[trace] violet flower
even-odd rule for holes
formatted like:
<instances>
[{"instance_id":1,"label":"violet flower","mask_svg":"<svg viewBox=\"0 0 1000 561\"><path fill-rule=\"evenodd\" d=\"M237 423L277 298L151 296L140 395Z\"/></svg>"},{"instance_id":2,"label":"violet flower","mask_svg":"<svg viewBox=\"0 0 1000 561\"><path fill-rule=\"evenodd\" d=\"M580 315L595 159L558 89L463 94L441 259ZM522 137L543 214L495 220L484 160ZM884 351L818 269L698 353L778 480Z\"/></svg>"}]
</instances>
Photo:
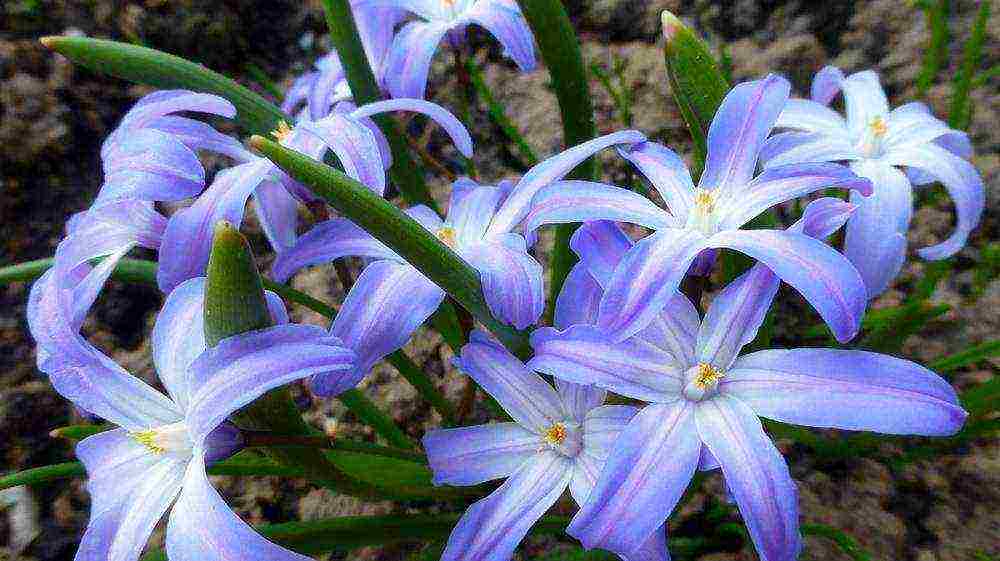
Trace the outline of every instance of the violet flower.
<instances>
[{"instance_id":1,"label":"violet flower","mask_svg":"<svg viewBox=\"0 0 1000 561\"><path fill-rule=\"evenodd\" d=\"M597 324L615 339L624 340L648 326L664 307L696 257L704 251L723 248L739 251L765 264L800 293L815 307L840 341L848 341L857 333L867 300L863 281L849 261L830 247L801 233L773 230L740 230L743 225L776 204L832 186L870 192L871 183L842 166L826 163L799 164L772 168L753 178L758 153L787 98L790 86L786 80L772 74L762 80L739 84L726 95L709 129L706 168L696 189L682 160L671 150L650 141L619 149L653 184L667 204L670 214L631 190L593 182L571 181L550 185L538 194L524 226L528 234L542 224L602 220L626 221L656 230L653 234L639 241L618 266L603 296Z\"/></svg>"},{"instance_id":2,"label":"violet flower","mask_svg":"<svg viewBox=\"0 0 1000 561\"><path fill-rule=\"evenodd\" d=\"M891 110L875 72L867 70L845 77L839 69L828 65L814 79L811 100L790 99L774 126L799 130L776 135L766 143L762 157L768 167L804 162L847 161L857 174L870 179L874 186L874 195L864 198L852 193L851 200L860 207L848 223L844 252L865 279L870 299L884 292L900 271L906 256L906 236L912 216L912 188L940 180L956 204L957 226L952 235L940 244L917 251L922 258L933 260L945 259L960 250L981 218L985 204L985 193L981 176L970 162L972 147L965 133L951 128L933 116L925 103L911 102ZM843 93L846 119L827 106L839 92Z\"/></svg>"},{"instance_id":3,"label":"violet flower","mask_svg":"<svg viewBox=\"0 0 1000 561\"><path fill-rule=\"evenodd\" d=\"M45 361L39 365L50 377L55 390L79 406L121 427L83 439L75 451L88 471L88 489L92 498L91 517L76 556L77 561L136 561L158 520L170 509L165 548L171 561L217 560L257 558L305 561L309 558L293 553L265 540L230 510L209 482L205 466L233 454L242 445L238 429L225 422L226 417L273 388L319 372L346 372L352 366L355 354L319 327L285 324L228 338L207 350L203 333L204 278L192 279L177 287L168 297L152 332L153 361L168 395L160 393L127 372L83 339L72 321L74 298L86 294L59 286L50 271L32 287L29 303L29 323ZM268 292L268 304L277 323L287 322L287 313L277 296Z\"/></svg>"},{"instance_id":4,"label":"violet flower","mask_svg":"<svg viewBox=\"0 0 1000 561\"><path fill-rule=\"evenodd\" d=\"M445 36L455 45L463 42L466 27L471 24L479 25L491 33L503 46L505 55L513 59L522 72L533 71L536 64L532 34L515 0L361 0L355 5L359 7L394 7L411 12L421 18L404 25L393 41L384 69L386 86L393 97L424 98L431 58Z\"/></svg>"},{"instance_id":5,"label":"violet flower","mask_svg":"<svg viewBox=\"0 0 1000 561\"><path fill-rule=\"evenodd\" d=\"M467 427L433 430L427 433L423 440L436 485L471 485L502 478L507 480L488 496L476 502L465 512L452 532L441 561L509 561L515 549L535 522L557 501L567 487L578 504L584 504L618 435L637 411L631 406L603 405L605 390L557 380L555 389L484 332L474 331L455 363L497 400L514 421ZM660 531L629 556L632 561L668 559L664 532Z\"/></svg>"},{"instance_id":6,"label":"violet flower","mask_svg":"<svg viewBox=\"0 0 1000 561\"><path fill-rule=\"evenodd\" d=\"M478 185L467 178L454 182L447 220L442 221L429 207L419 205L404 211L440 239L480 272L487 304L495 317L520 329L536 322L544 308L544 292L541 266L528 253L525 239L513 231L527 213L532 198L540 188L563 177L584 160L602 149L616 144L641 141L645 138L635 131L618 133L593 140L566 151L535 166L512 188L508 181L496 186ZM444 297L444 292L394 252L347 219L334 219L319 224L300 238L296 246L278 255L272 267L271 277L278 282L284 282L298 270L306 266L330 262L348 256L357 256L384 262L385 269L402 268L408 272L398 274L401 280L398 298L405 302L415 317L429 317ZM419 304L423 312L414 311ZM403 334L402 343L410 335Z\"/></svg>"},{"instance_id":7,"label":"violet flower","mask_svg":"<svg viewBox=\"0 0 1000 561\"><path fill-rule=\"evenodd\" d=\"M910 361L865 351L822 349L765 350L738 357L741 348L753 340L778 287L779 277L760 263L717 294L703 321L687 298L676 292L648 328L631 338L618 342L594 326L582 323L560 332L546 327L532 334L536 354L527 367L576 383L589 383L648 403L622 432L588 501L567 530L586 545L626 553L644 542L674 509L695 469L720 468L762 560L793 561L800 548L796 487L780 454L763 430L757 415L787 423L893 434L946 435L956 432L967 417L950 385L931 371ZM617 261L626 258L631 242L616 226L606 222L585 225L574 241L583 260L567 282L563 301L597 302L602 287L610 285ZM836 199L822 199L810 205L803 220L792 229L821 238L842 225L853 207ZM561 317L583 322L598 315L593 306L590 310L563 310Z\"/></svg>"},{"instance_id":8,"label":"violet flower","mask_svg":"<svg viewBox=\"0 0 1000 561\"><path fill-rule=\"evenodd\" d=\"M306 115L309 120L315 121L327 116L338 102L354 98L337 52L333 51L317 60L313 71L308 72L296 79L287 91L281 106L285 113L294 114L301 103L305 103L307 107ZM384 66L394 35L394 28L405 16L405 11L399 8L379 6L360 6L365 0L352 0L352 9L359 36L370 66L380 87L384 87L385 70Z\"/></svg>"}]
</instances>

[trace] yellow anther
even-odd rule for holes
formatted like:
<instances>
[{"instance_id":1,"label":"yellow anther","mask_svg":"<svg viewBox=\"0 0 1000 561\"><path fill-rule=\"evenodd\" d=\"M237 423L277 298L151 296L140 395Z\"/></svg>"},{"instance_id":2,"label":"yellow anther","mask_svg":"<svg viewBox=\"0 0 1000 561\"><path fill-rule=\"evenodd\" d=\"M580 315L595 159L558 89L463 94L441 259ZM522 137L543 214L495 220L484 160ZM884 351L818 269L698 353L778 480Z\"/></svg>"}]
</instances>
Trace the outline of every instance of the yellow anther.
<instances>
[{"instance_id":1,"label":"yellow anther","mask_svg":"<svg viewBox=\"0 0 1000 561\"><path fill-rule=\"evenodd\" d=\"M876 117L870 122L870 127L872 132L875 137L883 137L887 132L887 126L884 119L881 117Z\"/></svg>"},{"instance_id":2,"label":"yellow anther","mask_svg":"<svg viewBox=\"0 0 1000 561\"><path fill-rule=\"evenodd\" d=\"M567 434L566 426L561 422L553 425L546 431L544 437L545 441L551 445L556 446L561 445L566 440Z\"/></svg>"},{"instance_id":3,"label":"yellow anther","mask_svg":"<svg viewBox=\"0 0 1000 561\"><path fill-rule=\"evenodd\" d=\"M699 363L697 366L697 375L693 383L700 389L705 389L718 383L718 382L725 374L725 372L707 363Z\"/></svg>"},{"instance_id":4,"label":"yellow anther","mask_svg":"<svg viewBox=\"0 0 1000 561\"><path fill-rule=\"evenodd\" d=\"M275 137L279 142L283 142L293 131L292 127L284 120L279 120L276 130L271 131L271 135Z\"/></svg>"},{"instance_id":5,"label":"yellow anther","mask_svg":"<svg viewBox=\"0 0 1000 561\"><path fill-rule=\"evenodd\" d=\"M441 227L436 233L436 236L439 240L450 248L455 249L457 242L455 229L449 226Z\"/></svg>"},{"instance_id":6,"label":"yellow anther","mask_svg":"<svg viewBox=\"0 0 1000 561\"><path fill-rule=\"evenodd\" d=\"M454 7L455 1L456 0L441 0L443 5L448 8L450 8Z\"/></svg>"},{"instance_id":7,"label":"yellow anther","mask_svg":"<svg viewBox=\"0 0 1000 561\"><path fill-rule=\"evenodd\" d=\"M694 202L697 210L705 214L713 213L715 201L714 192L700 188L696 188L694 195Z\"/></svg>"},{"instance_id":8,"label":"yellow anther","mask_svg":"<svg viewBox=\"0 0 1000 561\"><path fill-rule=\"evenodd\" d=\"M145 446L148 450L154 454L162 454L166 449L157 443L157 432L154 430L144 430L146 431L130 432L130 436L141 444Z\"/></svg>"}]
</instances>

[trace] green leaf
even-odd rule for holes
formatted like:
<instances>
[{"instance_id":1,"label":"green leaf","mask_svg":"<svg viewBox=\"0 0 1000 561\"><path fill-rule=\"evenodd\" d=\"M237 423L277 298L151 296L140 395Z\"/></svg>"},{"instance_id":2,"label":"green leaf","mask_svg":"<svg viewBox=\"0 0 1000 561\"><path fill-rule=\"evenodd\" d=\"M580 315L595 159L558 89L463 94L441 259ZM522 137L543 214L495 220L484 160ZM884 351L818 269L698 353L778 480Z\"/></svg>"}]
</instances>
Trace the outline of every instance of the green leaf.
<instances>
[{"instance_id":1,"label":"green leaf","mask_svg":"<svg viewBox=\"0 0 1000 561\"><path fill-rule=\"evenodd\" d=\"M889 354L898 354L906 340L911 336L920 332L926 324L948 312L952 308L946 304L932 305L922 301L902 305L897 314L890 319L874 327L859 343L859 347L878 352Z\"/></svg>"},{"instance_id":2,"label":"green leaf","mask_svg":"<svg viewBox=\"0 0 1000 561\"><path fill-rule=\"evenodd\" d=\"M114 429L114 425L107 424L97 425L91 425L73 425L57 428L49 432L49 436L53 438L63 438L76 441L82 440L90 436Z\"/></svg>"},{"instance_id":3,"label":"green leaf","mask_svg":"<svg viewBox=\"0 0 1000 561\"><path fill-rule=\"evenodd\" d=\"M280 121L295 122L292 118L258 94L237 83L231 79L194 62L150 48L113 41L83 37L51 36L40 39L44 45L92 71L159 88L180 88L219 95L233 103L237 109L237 122L249 133L266 134L275 129Z\"/></svg>"},{"instance_id":4,"label":"green leaf","mask_svg":"<svg viewBox=\"0 0 1000 561\"><path fill-rule=\"evenodd\" d=\"M342 65L355 102L360 105L380 100L380 91L359 37L350 2L346 0L322 0L332 43ZM393 164L389 171L392 181L409 204L426 204L437 211L437 206L430 194L424 181L423 171L411 156L408 146L393 118L388 115L378 115L373 118L387 138L393 158Z\"/></svg>"},{"instance_id":5,"label":"green leaf","mask_svg":"<svg viewBox=\"0 0 1000 561\"><path fill-rule=\"evenodd\" d=\"M871 561L871 554L861 547L854 538L843 531L833 527L824 524L812 523L805 523L800 526L801 533L806 536L817 536L826 538L832 541L847 555L854 561Z\"/></svg>"},{"instance_id":6,"label":"green leaf","mask_svg":"<svg viewBox=\"0 0 1000 561\"><path fill-rule=\"evenodd\" d=\"M259 533L278 544L305 555L313 555L333 551L346 551L361 547L403 542L420 542L446 539L459 519L457 514L438 515L411 515L351 516L304 522L262 525L255 528ZM562 533L569 521L567 517L546 516L539 520L530 531L531 535L549 535ZM165 561L166 557L163 551L154 551L144 556L142 561Z\"/></svg>"},{"instance_id":7,"label":"green leaf","mask_svg":"<svg viewBox=\"0 0 1000 561\"><path fill-rule=\"evenodd\" d=\"M502 341L514 354L524 357L531 353L526 334L501 323L491 315L485 301L478 272L447 246L402 211L361 184L339 171L260 136L251 138L251 145L265 155L290 175L307 186L345 216L395 251L449 294Z\"/></svg>"},{"instance_id":8,"label":"green leaf","mask_svg":"<svg viewBox=\"0 0 1000 561\"><path fill-rule=\"evenodd\" d=\"M995 339L971 347L965 350L934 361L930 366L931 369L939 373L951 372L966 366L972 365L1000 355L1000 339Z\"/></svg>"},{"instance_id":9,"label":"green leaf","mask_svg":"<svg viewBox=\"0 0 1000 561\"><path fill-rule=\"evenodd\" d=\"M927 25L931 31L931 37L928 47L925 52L920 72L916 80L917 97L924 97L943 66L947 55L949 35L947 21L949 4L948 0L931 0L920 3L919 7L924 12Z\"/></svg>"},{"instance_id":10,"label":"green leaf","mask_svg":"<svg viewBox=\"0 0 1000 561\"><path fill-rule=\"evenodd\" d=\"M698 170L693 175L696 180L707 154L707 134L714 115L730 87L706 43L669 11L663 11L662 22L664 39L664 58L672 93L694 142Z\"/></svg>"},{"instance_id":11,"label":"green leaf","mask_svg":"<svg viewBox=\"0 0 1000 561\"><path fill-rule=\"evenodd\" d=\"M375 429L378 434L383 437L393 446L410 449L415 448L415 443L385 414L380 410L359 390L355 388L338 395L337 399L350 409L361 421Z\"/></svg>"},{"instance_id":12,"label":"green leaf","mask_svg":"<svg viewBox=\"0 0 1000 561\"><path fill-rule=\"evenodd\" d=\"M497 101L492 92L486 83L482 71L474 59L470 57L466 63L472 84L479 98L486 104L488 113L495 124L500 128L503 133L516 147L524 161L522 166L526 169L538 164L539 160L535 152L507 115L504 106Z\"/></svg>"},{"instance_id":13,"label":"green leaf","mask_svg":"<svg viewBox=\"0 0 1000 561\"><path fill-rule=\"evenodd\" d=\"M986 416L996 411L1000 405L1000 377L995 376L987 382L972 387L966 390L961 394L960 399L963 406L969 413L971 417L979 417Z\"/></svg>"},{"instance_id":14,"label":"green leaf","mask_svg":"<svg viewBox=\"0 0 1000 561\"><path fill-rule=\"evenodd\" d=\"M55 480L82 477L86 474L85 470L82 464L78 462L63 463L29 469L14 473L0 478L0 490L23 485L30 485L44 483Z\"/></svg>"},{"instance_id":15,"label":"green leaf","mask_svg":"<svg viewBox=\"0 0 1000 561\"><path fill-rule=\"evenodd\" d=\"M987 28L989 23L991 2L987 0L980 0L979 6L969 39L964 44L961 64L953 80L952 95L948 115L948 123L950 127L961 130L966 130L971 122L972 106L969 97L975 75L980 66L987 35Z\"/></svg>"},{"instance_id":16,"label":"green leaf","mask_svg":"<svg viewBox=\"0 0 1000 561\"><path fill-rule=\"evenodd\" d=\"M388 361L431 405L442 417L446 424L451 425L455 423L455 410L453 406L441 393L433 382L419 366L402 353L394 353L388 357Z\"/></svg>"},{"instance_id":17,"label":"green leaf","mask_svg":"<svg viewBox=\"0 0 1000 561\"><path fill-rule=\"evenodd\" d=\"M558 0L517 0L522 12L529 25L538 44L542 58L550 74L559 105L563 129L563 139L565 147L572 147L596 137L597 133L587 75L578 40L562 2ZM569 247L569 240L579 224L563 224L556 228L554 245L549 264L550 271L548 304L546 310L546 320L551 324L554 313L554 305L566 277L577 259ZM597 162L591 158L579 166L570 176L577 179L597 180Z\"/></svg>"}]
</instances>

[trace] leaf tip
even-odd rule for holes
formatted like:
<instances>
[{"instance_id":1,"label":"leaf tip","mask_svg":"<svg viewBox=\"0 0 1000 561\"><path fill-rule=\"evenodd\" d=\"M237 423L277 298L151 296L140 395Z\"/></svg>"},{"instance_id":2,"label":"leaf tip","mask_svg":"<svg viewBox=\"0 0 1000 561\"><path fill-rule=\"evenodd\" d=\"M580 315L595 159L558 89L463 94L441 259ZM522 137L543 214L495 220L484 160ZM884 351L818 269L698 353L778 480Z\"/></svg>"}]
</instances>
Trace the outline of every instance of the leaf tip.
<instances>
[{"instance_id":1,"label":"leaf tip","mask_svg":"<svg viewBox=\"0 0 1000 561\"><path fill-rule=\"evenodd\" d=\"M668 10L664 10L661 14L662 31L664 38L668 41L672 40L683 27L684 25L677 16Z\"/></svg>"},{"instance_id":2,"label":"leaf tip","mask_svg":"<svg viewBox=\"0 0 1000 561\"><path fill-rule=\"evenodd\" d=\"M267 139L260 135L253 135L249 140L249 144L253 149L258 151L262 151L264 144Z\"/></svg>"},{"instance_id":3,"label":"leaf tip","mask_svg":"<svg viewBox=\"0 0 1000 561\"><path fill-rule=\"evenodd\" d=\"M60 36L46 36L39 39L40 43L47 48L52 50L56 50L57 43Z\"/></svg>"}]
</instances>

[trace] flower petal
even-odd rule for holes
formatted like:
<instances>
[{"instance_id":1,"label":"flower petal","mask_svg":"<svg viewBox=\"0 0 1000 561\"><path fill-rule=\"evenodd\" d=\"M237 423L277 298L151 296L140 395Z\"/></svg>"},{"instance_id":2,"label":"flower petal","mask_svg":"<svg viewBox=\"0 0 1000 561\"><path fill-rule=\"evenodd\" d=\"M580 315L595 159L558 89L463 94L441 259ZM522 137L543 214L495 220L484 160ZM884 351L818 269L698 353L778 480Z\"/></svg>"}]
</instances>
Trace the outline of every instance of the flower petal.
<instances>
[{"instance_id":1,"label":"flower petal","mask_svg":"<svg viewBox=\"0 0 1000 561\"><path fill-rule=\"evenodd\" d=\"M395 98L424 98L428 73L431 60L441 40L451 27L449 22L433 22L411 21L403 26L395 38L386 61L385 81L390 94Z\"/></svg>"},{"instance_id":2,"label":"flower petal","mask_svg":"<svg viewBox=\"0 0 1000 561\"><path fill-rule=\"evenodd\" d=\"M828 188L855 190L866 196L872 194L872 183L864 177L860 177L850 168L841 165L829 163L803 163L768 168L738 193L716 203L723 208L718 209L724 216L720 223L720 229L737 229L775 205Z\"/></svg>"},{"instance_id":3,"label":"flower petal","mask_svg":"<svg viewBox=\"0 0 1000 561\"><path fill-rule=\"evenodd\" d=\"M801 218L788 228L789 231L798 232L817 239L822 240L831 235L845 224L856 210L857 206L835 197L821 197L810 202L804 210Z\"/></svg>"},{"instance_id":4,"label":"flower petal","mask_svg":"<svg viewBox=\"0 0 1000 561\"><path fill-rule=\"evenodd\" d=\"M532 333L531 343L536 355L528 362L528 368L579 384L592 384L623 395L650 402L668 402L678 399L683 383L683 365L678 365L671 354L639 338L635 338L622 342L616 342L594 327L586 325L577 325L561 333L549 328L540 328Z\"/></svg>"},{"instance_id":5,"label":"flower petal","mask_svg":"<svg viewBox=\"0 0 1000 561\"><path fill-rule=\"evenodd\" d=\"M523 329L535 323L544 311L545 301L542 266L526 251L526 244L519 234L508 233L499 236L499 243L484 242L465 249L461 254L480 274L483 292L491 313L502 322L511 324L518 329Z\"/></svg>"},{"instance_id":6,"label":"flower petal","mask_svg":"<svg viewBox=\"0 0 1000 561\"><path fill-rule=\"evenodd\" d=\"M568 417L574 419L578 422L583 423L588 414L594 409L602 405L608 392L595 386L575 383L556 378L555 385Z\"/></svg>"},{"instance_id":7,"label":"flower petal","mask_svg":"<svg viewBox=\"0 0 1000 561\"><path fill-rule=\"evenodd\" d=\"M856 160L862 158L851 140L835 135L830 135L822 133L809 133L791 132L774 135L765 142L759 156L763 167L768 168L808 162L831 162Z\"/></svg>"},{"instance_id":8,"label":"flower petal","mask_svg":"<svg viewBox=\"0 0 1000 561\"><path fill-rule=\"evenodd\" d=\"M331 375L317 375L312 380L313 391L322 396L334 396L358 384L379 360L404 346L414 332L439 306L445 295L443 291L412 266L385 260L373 263L365 268L348 294L330 329L331 334L343 341L344 345L356 352L357 357L350 373L335 372Z\"/></svg>"},{"instance_id":9,"label":"flower petal","mask_svg":"<svg viewBox=\"0 0 1000 561\"><path fill-rule=\"evenodd\" d=\"M502 44L504 55L514 60L522 72L527 72L534 70L536 66L532 33L525 19L516 3L502 0L479 0L465 13L465 17L487 29Z\"/></svg>"},{"instance_id":10,"label":"flower petal","mask_svg":"<svg viewBox=\"0 0 1000 561\"><path fill-rule=\"evenodd\" d=\"M172 135L153 129L128 130L116 138L116 142L101 152L105 178L94 204L101 204L120 199L136 199L156 201L175 201L197 196L205 186L205 171L196 153Z\"/></svg>"},{"instance_id":11,"label":"flower petal","mask_svg":"<svg viewBox=\"0 0 1000 561\"><path fill-rule=\"evenodd\" d=\"M575 231L570 240L570 246L599 285L603 287L609 283L615 270L626 252L632 248L633 243L617 224L611 221L598 220L584 223Z\"/></svg>"},{"instance_id":12,"label":"flower petal","mask_svg":"<svg viewBox=\"0 0 1000 561\"><path fill-rule=\"evenodd\" d=\"M937 144L930 143L917 147L889 151L884 160L889 164L909 166L923 171L935 177L942 182L955 204L957 219L956 229L948 239L934 246L920 249L918 253L923 259L938 260L946 258L956 253L966 244L969 234L978 225L985 207L985 193L982 177L972 164Z\"/></svg>"},{"instance_id":13,"label":"flower petal","mask_svg":"<svg viewBox=\"0 0 1000 561\"><path fill-rule=\"evenodd\" d=\"M758 153L788 98L790 85L785 79L772 73L761 80L738 84L724 98L710 126L708 134L708 152L704 170L698 185L707 189L717 189L722 196L731 190L738 190L752 178L757 164Z\"/></svg>"},{"instance_id":14,"label":"flower petal","mask_svg":"<svg viewBox=\"0 0 1000 561\"><path fill-rule=\"evenodd\" d=\"M844 254L855 266L865 282L869 299L874 298L886 290L902 268L906 258L906 234L909 229L913 205L911 185L904 174L890 165L874 160L862 160L852 163L852 167L858 174L870 179L875 187L875 193L867 198L852 192L851 201L858 207L848 223L844 246Z\"/></svg>"},{"instance_id":15,"label":"flower petal","mask_svg":"<svg viewBox=\"0 0 1000 561\"><path fill-rule=\"evenodd\" d=\"M889 111L889 106L884 92L880 84L878 75L872 69L852 74L840 82L844 97L848 128L855 134L859 133L872 122L875 118L885 116Z\"/></svg>"},{"instance_id":16,"label":"flower petal","mask_svg":"<svg viewBox=\"0 0 1000 561\"><path fill-rule=\"evenodd\" d=\"M603 291L583 264L577 263L570 271L556 300L553 325L560 330L564 330L575 324L596 324L596 320L600 301Z\"/></svg>"},{"instance_id":17,"label":"flower petal","mask_svg":"<svg viewBox=\"0 0 1000 561\"><path fill-rule=\"evenodd\" d=\"M698 335L696 354L699 362L711 364L724 370L728 368L743 347L754 339L779 288L780 280L766 266L756 265L725 287L712 301Z\"/></svg>"},{"instance_id":18,"label":"flower petal","mask_svg":"<svg viewBox=\"0 0 1000 561\"><path fill-rule=\"evenodd\" d=\"M797 490L782 456L764 432L760 422L752 410L740 401L723 396L699 403L694 414L697 424L697 430L705 444L720 463L727 486L734 497L751 537L762 560L771 561L794 561L801 548L798 518Z\"/></svg>"},{"instance_id":19,"label":"flower petal","mask_svg":"<svg viewBox=\"0 0 1000 561\"><path fill-rule=\"evenodd\" d=\"M182 410L186 410L190 394L188 386L188 371L191 364L206 348L204 332L204 305L205 277L198 277L184 282L168 295L154 325L151 336L153 360L158 376L173 400Z\"/></svg>"},{"instance_id":20,"label":"flower petal","mask_svg":"<svg viewBox=\"0 0 1000 561\"><path fill-rule=\"evenodd\" d=\"M343 167L345 174L361 183L374 193L380 195L384 194L386 183L385 165L382 159L379 143L371 129L356 119L335 112L327 117L315 122L303 121L296 127L307 134L313 134L320 138L327 147L332 150Z\"/></svg>"},{"instance_id":21,"label":"flower petal","mask_svg":"<svg viewBox=\"0 0 1000 561\"><path fill-rule=\"evenodd\" d=\"M315 326L289 324L277 326L229 337L200 355L189 368L190 376L188 384L192 395L185 422L196 446L200 445L208 434L233 412L250 403L269 390L296 380L322 372L349 371L354 365L355 353L341 344L339 340Z\"/></svg>"},{"instance_id":22,"label":"flower petal","mask_svg":"<svg viewBox=\"0 0 1000 561\"><path fill-rule=\"evenodd\" d=\"M913 362L872 352L830 349L804 349L761 351L739 358L720 385L720 391L732 395L748 405L759 415L789 423L816 427L871 431L889 434L910 434L940 436L952 435L961 428L967 414L960 405L954 390L947 382L931 371Z\"/></svg>"},{"instance_id":23,"label":"flower petal","mask_svg":"<svg viewBox=\"0 0 1000 561\"><path fill-rule=\"evenodd\" d=\"M227 561L241 559L256 559L272 561L309 561L311 558L287 550L265 539L244 522L228 507L208 480L203 459L197 455L189 465L185 476L183 489L170 516L167 528L165 548L171 561Z\"/></svg>"},{"instance_id":24,"label":"flower petal","mask_svg":"<svg viewBox=\"0 0 1000 561\"><path fill-rule=\"evenodd\" d=\"M507 422L475 426L432 430L427 433L422 440L434 478L434 485L475 485L483 482L510 476L526 462L536 455L545 444L539 435L531 432L516 423Z\"/></svg>"},{"instance_id":25,"label":"flower petal","mask_svg":"<svg viewBox=\"0 0 1000 561\"><path fill-rule=\"evenodd\" d=\"M253 198L254 208L265 235L276 253L280 253L294 246L297 238L297 231L299 205L297 200L290 194L285 189L280 182L272 181L264 181L257 187Z\"/></svg>"},{"instance_id":26,"label":"flower petal","mask_svg":"<svg viewBox=\"0 0 1000 561\"><path fill-rule=\"evenodd\" d=\"M510 477L502 486L485 498L473 504L462 517L451 534L442 557L442 561L474 560L481 561L509 561L518 545L531 527L559 498L569 483L572 473L572 465L570 460L553 451L547 451L538 454Z\"/></svg>"},{"instance_id":27,"label":"flower petal","mask_svg":"<svg viewBox=\"0 0 1000 561\"><path fill-rule=\"evenodd\" d=\"M867 295L863 279L854 267L845 257L822 242L796 232L770 230L735 230L718 233L709 240L712 247L735 249L763 263L785 282L791 285L803 295L831 328L838 341L845 342L853 338L860 328L860 321L867 303Z\"/></svg>"},{"instance_id":28,"label":"flower petal","mask_svg":"<svg viewBox=\"0 0 1000 561\"><path fill-rule=\"evenodd\" d=\"M840 91L844 75L839 68L832 66L824 66L814 77L811 87L810 97L814 101L827 106Z\"/></svg>"},{"instance_id":29,"label":"flower petal","mask_svg":"<svg viewBox=\"0 0 1000 561\"><path fill-rule=\"evenodd\" d=\"M111 512L129 499L131 492L145 480L147 475L161 459L137 440L126 429L113 429L90 436L80 441L74 452L87 470L87 488L91 501L91 518L95 519L107 512Z\"/></svg>"},{"instance_id":30,"label":"flower petal","mask_svg":"<svg viewBox=\"0 0 1000 561\"><path fill-rule=\"evenodd\" d=\"M342 257L355 256L377 259L398 259L397 255L390 249L353 223L346 219L332 219L317 224L310 230L301 236L293 247L277 255L270 272L271 278L277 282L285 282L300 269L308 266L328 263Z\"/></svg>"},{"instance_id":31,"label":"flower petal","mask_svg":"<svg viewBox=\"0 0 1000 561\"><path fill-rule=\"evenodd\" d=\"M479 185L467 178L463 178L453 183L453 194L449 207L446 223L454 229L458 247L467 247L482 241L496 209L505 194L503 190L497 187L486 185Z\"/></svg>"},{"instance_id":32,"label":"flower petal","mask_svg":"<svg viewBox=\"0 0 1000 561\"><path fill-rule=\"evenodd\" d=\"M656 229L677 226L677 221L647 198L630 190L594 182L577 180L567 180L553 183L538 192L533 201L530 213L525 217L524 226L526 234L530 237L537 228L545 224L567 223L603 220L628 222Z\"/></svg>"},{"instance_id":33,"label":"flower petal","mask_svg":"<svg viewBox=\"0 0 1000 561\"><path fill-rule=\"evenodd\" d=\"M664 228L639 241L626 254L616 269L608 285L600 306L598 325L612 336L620 340L626 339L648 326L660 313L673 296L693 260L707 245L707 239L696 230Z\"/></svg>"},{"instance_id":34,"label":"flower petal","mask_svg":"<svg viewBox=\"0 0 1000 561\"><path fill-rule=\"evenodd\" d=\"M634 164L651 183L664 200L671 214L679 220L685 220L692 208L694 185L689 171L683 160L673 151L658 143L648 141L617 149L620 155Z\"/></svg>"},{"instance_id":35,"label":"flower petal","mask_svg":"<svg viewBox=\"0 0 1000 561\"><path fill-rule=\"evenodd\" d=\"M598 547L626 555L639 549L664 522L678 501L697 467L701 447L689 402L681 401L670 405L659 404L649 405L637 414L624 430L586 503L573 519L566 532L582 541L586 548Z\"/></svg>"},{"instance_id":36,"label":"flower petal","mask_svg":"<svg viewBox=\"0 0 1000 561\"><path fill-rule=\"evenodd\" d=\"M247 199L273 168L273 164L264 158L253 162L236 166L219 172L212 184L196 201L193 205L174 214L168 221L159 250L159 267L157 273L157 282L163 292L168 293L183 281L202 275L209 260L214 226L218 221L227 220L238 227L241 223Z\"/></svg>"},{"instance_id":37,"label":"flower petal","mask_svg":"<svg viewBox=\"0 0 1000 561\"><path fill-rule=\"evenodd\" d=\"M563 178L580 164L601 150L620 144L630 144L645 141L645 137L640 131L627 130L613 133L590 140L568 149L533 166L515 186L502 205L490 226L488 235L511 231L521 222L528 213L536 193L542 188Z\"/></svg>"},{"instance_id":38,"label":"flower petal","mask_svg":"<svg viewBox=\"0 0 1000 561\"><path fill-rule=\"evenodd\" d=\"M456 366L469 375L486 391L493 396L510 416L521 425L540 434L556 423L563 420L563 408L556 390L509 352L500 344L482 332L474 331L470 341L462 348L461 355L456 361Z\"/></svg>"},{"instance_id":39,"label":"flower petal","mask_svg":"<svg viewBox=\"0 0 1000 561\"><path fill-rule=\"evenodd\" d=\"M837 112L823 104L814 101L802 99L788 99L775 124L775 128L789 128L812 132L820 132L832 135L842 134L846 136L848 134L845 120Z\"/></svg>"},{"instance_id":40,"label":"flower petal","mask_svg":"<svg viewBox=\"0 0 1000 561\"><path fill-rule=\"evenodd\" d=\"M356 119L361 119L385 112L402 111L421 113L437 123L449 135L459 152L468 158L473 156L473 141L467 129L456 116L438 104L413 97L407 99L399 96L393 96L397 99L386 100L369 103L354 110L350 116Z\"/></svg>"},{"instance_id":41,"label":"flower petal","mask_svg":"<svg viewBox=\"0 0 1000 561\"><path fill-rule=\"evenodd\" d=\"M228 156L240 163L247 162L257 158L254 154L245 148L241 142L232 136L223 134L207 123L190 118L171 115L156 118L149 122L149 127L171 135L193 151L205 150Z\"/></svg>"},{"instance_id":42,"label":"flower petal","mask_svg":"<svg viewBox=\"0 0 1000 561\"><path fill-rule=\"evenodd\" d=\"M583 432L584 451L593 458L603 461L610 456L621 433L640 410L635 407L623 405L604 405L589 409L582 420Z\"/></svg>"}]
</instances>

